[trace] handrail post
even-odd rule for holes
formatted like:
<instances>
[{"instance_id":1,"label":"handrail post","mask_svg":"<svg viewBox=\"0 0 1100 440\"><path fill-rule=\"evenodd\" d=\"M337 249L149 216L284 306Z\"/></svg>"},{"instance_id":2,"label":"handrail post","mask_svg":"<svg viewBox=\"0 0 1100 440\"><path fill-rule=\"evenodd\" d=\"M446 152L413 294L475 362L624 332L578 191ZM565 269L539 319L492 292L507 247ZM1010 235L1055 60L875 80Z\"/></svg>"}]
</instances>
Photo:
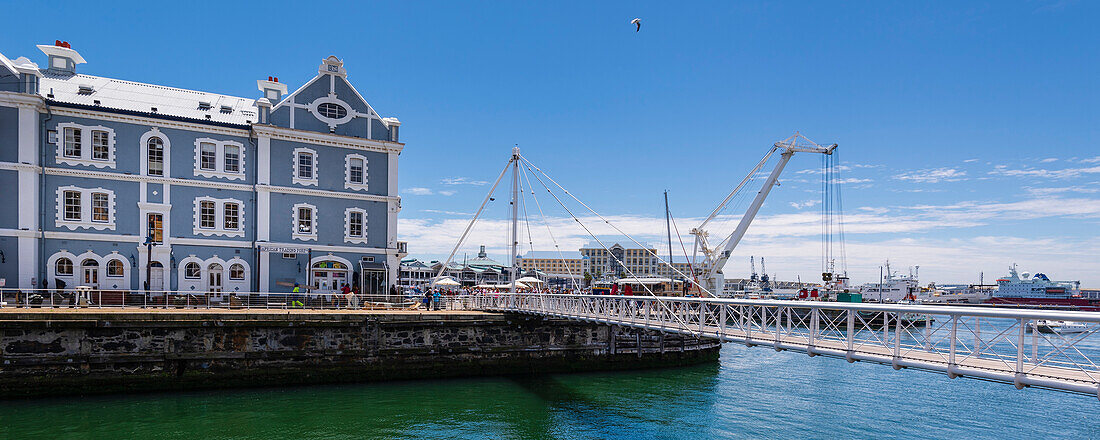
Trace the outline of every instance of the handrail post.
<instances>
[{"instance_id":1,"label":"handrail post","mask_svg":"<svg viewBox=\"0 0 1100 440\"><path fill-rule=\"evenodd\" d=\"M719 333L718 335L720 339L725 335L727 315L727 310L728 306L724 304L720 304L719 323Z\"/></svg>"},{"instance_id":2,"label":"handrail post","mask_svg":"<svg viewBox=\"0 0 1100 440\"><path fill-rule=\"evenodd\" d=\"M1024 350L1025 340L1025 318L1020 318L1018 322L1019 327L1018 336L1017 352L1016 373L1019 374L1023 373Z\"/></svg>"},{"instance_id":3,"label":"handrail post","mask_svg":"<svg viewBox=\"0 0 1100 440\"><path fill-rule=\"evenodd\" d=\"M949 377L954 377L952 371L956 364L956 360L958 323L960 316L953 313L952 317L951 338L949 352L949 364L948 368L949 372Z\"/></svg>"},{"instance_id":4,"label":"handrail post","mask_svg":"<svg viewBox=\"0 0 1100 440\"><path fill-rule=\"evenodd\" d=\"M847 350L850 358L851 354L854 350L854 343L855 321L855 314L858 313L851 309L847 309Z\"/></svg>"}]
</instances>

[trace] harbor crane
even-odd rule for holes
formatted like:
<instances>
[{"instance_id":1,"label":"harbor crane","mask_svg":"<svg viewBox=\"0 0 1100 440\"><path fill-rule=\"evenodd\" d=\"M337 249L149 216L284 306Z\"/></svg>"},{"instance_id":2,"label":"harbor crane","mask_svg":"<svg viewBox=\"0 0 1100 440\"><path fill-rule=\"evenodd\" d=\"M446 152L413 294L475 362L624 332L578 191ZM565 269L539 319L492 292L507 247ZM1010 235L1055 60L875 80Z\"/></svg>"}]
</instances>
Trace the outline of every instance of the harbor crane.
<instances>
[{"instance_id":1,"label":"harbor crane","mask_svg":"<svg viewBox=\"0 0 1100 440\"><path fill-rule=\"evenodd\" d=\"M787 164L796 152L815 153L831 155L837 147L835 143L826 147L817 144L797 132L795 134L774 144L771 149L763 158L712 212L701 224L690 231L695 237L695 248L703 253L702 274L702 288L715 296L724 296L724 275L722 270L732 252L740 242L773 187L778 185L778 178ZM706 227L723 212L729 203L760 170L776 152L780 152L780 158L732 233L721 242L711 243ZM799 140L806 142L799 145Z\"/></svg>"}]
</instances>

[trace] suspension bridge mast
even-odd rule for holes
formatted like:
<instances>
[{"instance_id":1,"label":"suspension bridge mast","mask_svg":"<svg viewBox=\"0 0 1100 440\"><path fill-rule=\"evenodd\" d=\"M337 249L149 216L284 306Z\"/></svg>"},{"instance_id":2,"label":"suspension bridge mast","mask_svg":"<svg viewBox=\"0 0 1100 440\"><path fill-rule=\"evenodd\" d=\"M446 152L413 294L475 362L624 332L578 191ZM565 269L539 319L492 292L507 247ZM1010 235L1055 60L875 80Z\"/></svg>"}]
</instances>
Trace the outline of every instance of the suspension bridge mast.
<instances>
[{"instance_id":1,"label":"suspension bridge mast","mask_svg":"<svg viewBox=\"0 0 1100 440\"><path fill-rule=\"evenodd\" d=\"M790 137L774 144L772 148L757 165L700 225L689 232L696 237L696 248L702 251L704 256L703 265L703 287L712 294L721 296L724 292L724 275L722 270L732 252L741 240L773 187L778 185L778 178L787 164L796 152L817 153L831 155L838 144L833 144L825 148L796 133ZM781 157L751 203L735 229L723 242L713 245L707 241L709 235L705 227L721 213L733 198L744 186L766 163L771 156L778 151ZM798 145L798 139L804 140L810 145Z\"/></svg>"},{"instance_id":2,"label":"suspension bridge mast","mask_svg":"<svg viewBox=\"0 0 1100 440\"><path fill-rule=\"evenodd\" d=\"M510 249L510 263L511 281L510 292L515 294L518 276L517 256L518 248L518 227L519 173L520 150L518 146L513 148L511 157L513 182L512 183L512 199L511 203L512 213L511 235L512 239Z\"/></svg>"}]
</instances>

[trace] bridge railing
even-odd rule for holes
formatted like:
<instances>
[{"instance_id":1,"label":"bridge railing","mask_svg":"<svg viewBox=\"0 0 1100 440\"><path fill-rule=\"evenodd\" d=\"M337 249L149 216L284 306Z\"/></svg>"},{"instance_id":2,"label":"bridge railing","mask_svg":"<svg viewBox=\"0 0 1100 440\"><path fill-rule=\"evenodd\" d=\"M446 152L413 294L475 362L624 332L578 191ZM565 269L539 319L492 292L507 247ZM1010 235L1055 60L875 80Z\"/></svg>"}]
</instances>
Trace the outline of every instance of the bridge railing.
<instances>
[{"instance_id":1,"label":"bridge railing","mask_svg":"<svg viewBox=\"0 0 1100 440\"><path fill-rule=\"evenodd\" d=\"M850 362L866 361L890 365L896 369L913 368L942 372L952 377L966 376L1010 383L1020 388L1035 386L1100 396L1100 313L1088 312L958 306L853 303L706 298L533 294L495 294L473 296L474 307L484 310L518 312L707 337L758 346L843 358Z\"/></svg>"},{"instance_id":2,"label":"bridge railing","mask_svg":"<svg viewBox=\"0 0 1100 440\"><path fill-rule=\"evenodd\" d=\"M100 289L0 289L0 308L18 308L31 309L54 308L127 308L168 309L299 309L324 310L425 308L419 298L412 298L399 295L371 294L345 294L338 292L281 292L215 291L147 291ZM461 306L465 302L444 297L437 302L433 301L429 308L442 309Z\"/></svg>"}]
</instances>

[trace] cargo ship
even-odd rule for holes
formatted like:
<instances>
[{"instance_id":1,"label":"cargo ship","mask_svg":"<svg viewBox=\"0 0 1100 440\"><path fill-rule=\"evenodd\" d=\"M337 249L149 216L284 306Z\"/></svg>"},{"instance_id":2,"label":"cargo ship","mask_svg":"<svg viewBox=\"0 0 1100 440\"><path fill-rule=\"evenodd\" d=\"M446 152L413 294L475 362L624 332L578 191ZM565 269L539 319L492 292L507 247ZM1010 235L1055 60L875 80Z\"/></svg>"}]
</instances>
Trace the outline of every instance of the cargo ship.
<instances>
[{"instance_id":1,"label":"cargo ship","mask_svg":"<svg viewBox=\"0 0 1100 440\"><path fill-rule=\"evenodd\" d=\"M1030 274L1026 272L1019 274L1014 264L1009 270L1009 275L997 280L998 288L988 302L992 304L1023 306L1068 308L1086 311L1100 311L1100 300L1083 298L1080 293L1080 281L1053 281L1043 273Z\"/></svg>"}]
</instances>

